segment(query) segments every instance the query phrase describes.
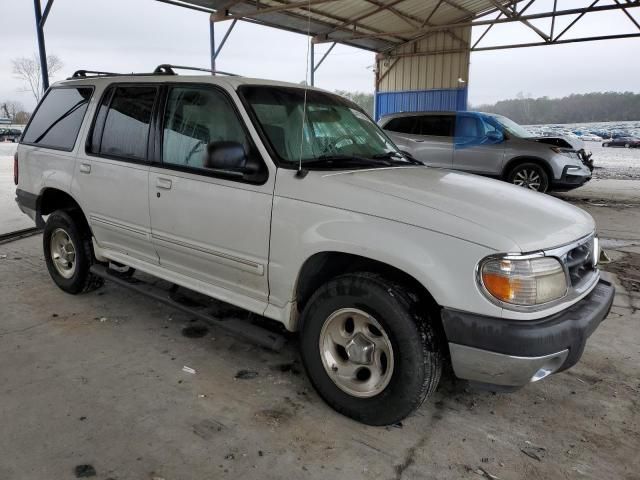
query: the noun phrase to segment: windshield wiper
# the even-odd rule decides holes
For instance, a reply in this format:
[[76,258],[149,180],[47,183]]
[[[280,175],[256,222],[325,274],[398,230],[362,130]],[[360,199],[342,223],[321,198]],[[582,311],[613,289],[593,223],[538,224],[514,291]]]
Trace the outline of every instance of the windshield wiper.
[[404,164],[409,163],[415,165],[425,165],[413,157],[407,154],[404,155],[398,152],[389,151],[383,154],[377,154],[372,156],[372,158],[377,159],[387,159],[395,161],[393,162]]
[[344,155],[337,154],[333,155],[322,155],[312,160],[306,160],[302,162],[304,168],[311,167],[332,167],[336,168],[340,166],[349,165],[357,165],[368,166],[372,165],[379,166],[391,166],[394,164],[388,160],[369,157],[365,157],[350,155]]

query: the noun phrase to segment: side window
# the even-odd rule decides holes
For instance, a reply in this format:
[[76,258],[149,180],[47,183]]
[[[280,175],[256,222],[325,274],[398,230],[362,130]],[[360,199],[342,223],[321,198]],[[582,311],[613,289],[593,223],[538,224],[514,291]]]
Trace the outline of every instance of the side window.
[[51,89],[40,104],[22,139],[23,143],[70,151],[72,150],[79,132],[88,104],[94,89],[90,87],[82,87],[72,88],[60,87]]
[[153,109],[157,94],[157,88],[152,86],[114,86],[105,94],[97,115],[92,135],[90,149],[92,153],[129,159],[143,161],[147,158],[147,147],[149,132]]
[[456,136],[463,139],[484,138],[484,128],[482,123],[479,118],[471,115],[457,115],[456,122]]
[[418,133],[417,126],[417,117],[400,117],[390,120],[384,127],[384,129],[395,132],[409,134]]
[[234,108],[226,96],[215,88],[194,86],[173,87],[169,92],[164,115],[162,161],[165,164],[202,169],[221,169],[219,159],[215,159],[215,165],[210,162],[213,151],[229,151],[229,147],[234,146],[236,151],[243,149],[247,157],[251,155],[252,145]]
[[447,137],[451,137],[452,133],[452,120],[451,116],[443,115],[429,115],[420,117],[420,126],[419,133],[423,135]]

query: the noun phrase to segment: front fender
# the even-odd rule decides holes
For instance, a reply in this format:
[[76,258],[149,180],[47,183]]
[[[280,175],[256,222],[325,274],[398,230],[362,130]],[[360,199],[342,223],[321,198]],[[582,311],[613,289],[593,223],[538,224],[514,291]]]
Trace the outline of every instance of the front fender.
[[300,201],[288,198],[276,197],[274,201],[269,269],[270,303],[282,307],[294,300],[296,283],[300,271],[306,260],[317,253],[336,252],[357,255],[390,265],[412,276],[426,288],[440,306],[474,312],[479,314],[499,316],[502,310],[486,300],[479,292],[475,280],[475,267],[480,259],[494,252],[490,249],[464,240],[403,223],[345,210]]

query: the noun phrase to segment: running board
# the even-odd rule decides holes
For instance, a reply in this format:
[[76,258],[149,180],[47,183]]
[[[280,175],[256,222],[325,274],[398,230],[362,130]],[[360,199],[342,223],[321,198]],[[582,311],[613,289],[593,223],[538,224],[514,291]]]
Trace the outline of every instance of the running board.
[[283,348],[286,342],[285,337],[279,334],[239,318],[218,318],[203,309],[203,305],[192,306],[193,302],[186,302],[182,303],[175,300],[175,289],[166,289],[143,281],[139,279],[126,278],[111,274],[106,266],[99,264],[95,264],[90,267],[91,273],[160,302],[202,320],[208,324],[226,331],[231,334],[242,338],[252,343],[277,352]]

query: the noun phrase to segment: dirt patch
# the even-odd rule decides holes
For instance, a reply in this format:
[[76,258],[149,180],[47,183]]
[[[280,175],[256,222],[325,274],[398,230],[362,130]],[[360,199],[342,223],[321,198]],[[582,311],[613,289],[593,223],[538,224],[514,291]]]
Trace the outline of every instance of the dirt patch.
[[621,283],[628,293],[640,293],[640,254],[632,253],[626,253],[624,257],[618,261],[613,262],[602,266],[603,270],[610,272],[616,275]]

